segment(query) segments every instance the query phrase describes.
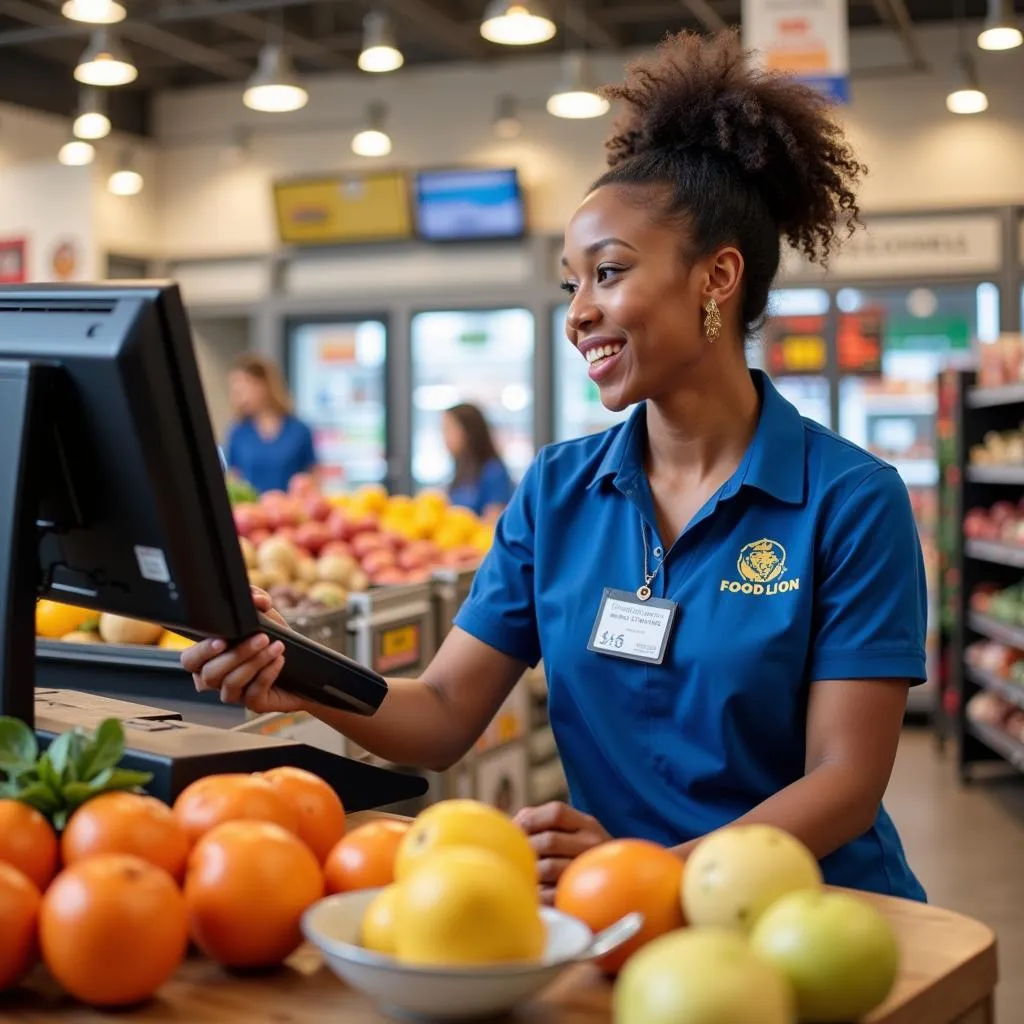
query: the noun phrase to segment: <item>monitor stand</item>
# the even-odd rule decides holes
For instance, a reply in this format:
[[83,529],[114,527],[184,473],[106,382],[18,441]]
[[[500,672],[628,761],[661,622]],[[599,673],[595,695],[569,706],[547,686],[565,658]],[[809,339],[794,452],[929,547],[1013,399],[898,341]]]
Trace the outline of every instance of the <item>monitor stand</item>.
[[58,368],[21,361],[0,360],[0,715],[16,717],[35,729],[43,748],[59,733],[78,727],[93,728],[106,717],[118,718],[124,727],[127,747],[122,765],[154,773],[148,791],[169,804],[190,781],[215,773],[259,771],[282,765],[304,767],[330,782],[350,812],[414,800],[427,792],[425,777],[383,769],[296,742],[185,723],[178,714],[71,690],[35,690],[35,599],[41,583],[39,546],[44,533],[80,522],[81,511],[68,474],[63,493],[41,497],[38,468],[44,459],[64,460],[49,408],[51,389],[57,386]]

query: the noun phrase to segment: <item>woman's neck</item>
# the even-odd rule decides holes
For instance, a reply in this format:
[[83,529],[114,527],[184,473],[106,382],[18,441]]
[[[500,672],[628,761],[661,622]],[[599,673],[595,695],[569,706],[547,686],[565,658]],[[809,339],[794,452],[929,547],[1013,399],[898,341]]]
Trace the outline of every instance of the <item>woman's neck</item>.
[[255,414],[252,418],[258,433],[265,438],[271,438],[277,435],[280,431],[283,421],[283,416],[275,410],[264,410]]

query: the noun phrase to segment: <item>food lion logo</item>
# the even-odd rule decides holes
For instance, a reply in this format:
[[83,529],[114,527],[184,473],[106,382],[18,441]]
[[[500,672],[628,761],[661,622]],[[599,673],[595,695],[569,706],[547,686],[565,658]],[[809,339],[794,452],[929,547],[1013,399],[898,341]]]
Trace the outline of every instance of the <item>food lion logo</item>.
[[758,596],[771,596],[799,589],[800,579],[779,579],[786,573],[786,550],[779,542],[765,538],[746,544],[741,550],[736,565],[741,580],[721,580],[720,591]]

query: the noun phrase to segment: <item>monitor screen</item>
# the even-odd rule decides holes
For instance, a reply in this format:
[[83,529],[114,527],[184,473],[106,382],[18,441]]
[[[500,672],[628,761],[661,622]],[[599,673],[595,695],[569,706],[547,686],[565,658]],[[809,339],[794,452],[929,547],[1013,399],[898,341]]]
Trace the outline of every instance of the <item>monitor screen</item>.
[[431,241],[518,238],[525,234],[525,209],[516,169],[454,169],[423,171],[416,174],[416,229],[421,238]]
[[399,172],[341,175],[327,178],[280,182],[273,185],[280,239],[283,243],[295,245],[324,245],[382,241],[411,238],[412,222],[406,176]]

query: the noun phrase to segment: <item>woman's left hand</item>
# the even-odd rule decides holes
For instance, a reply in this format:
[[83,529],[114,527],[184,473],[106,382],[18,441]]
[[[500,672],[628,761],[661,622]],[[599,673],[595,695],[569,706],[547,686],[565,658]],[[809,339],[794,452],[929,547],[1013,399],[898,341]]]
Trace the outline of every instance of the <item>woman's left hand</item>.
[[552,903],[557,882],[572,860],[592,848],[610,840],[610,836],[594,818],[581,812],[562,802],[551,802],[541,806],[524,808],[517,813],[515,820],[530,838],[530,842],[538,857],[538,874],[542,898],[545,903]]

